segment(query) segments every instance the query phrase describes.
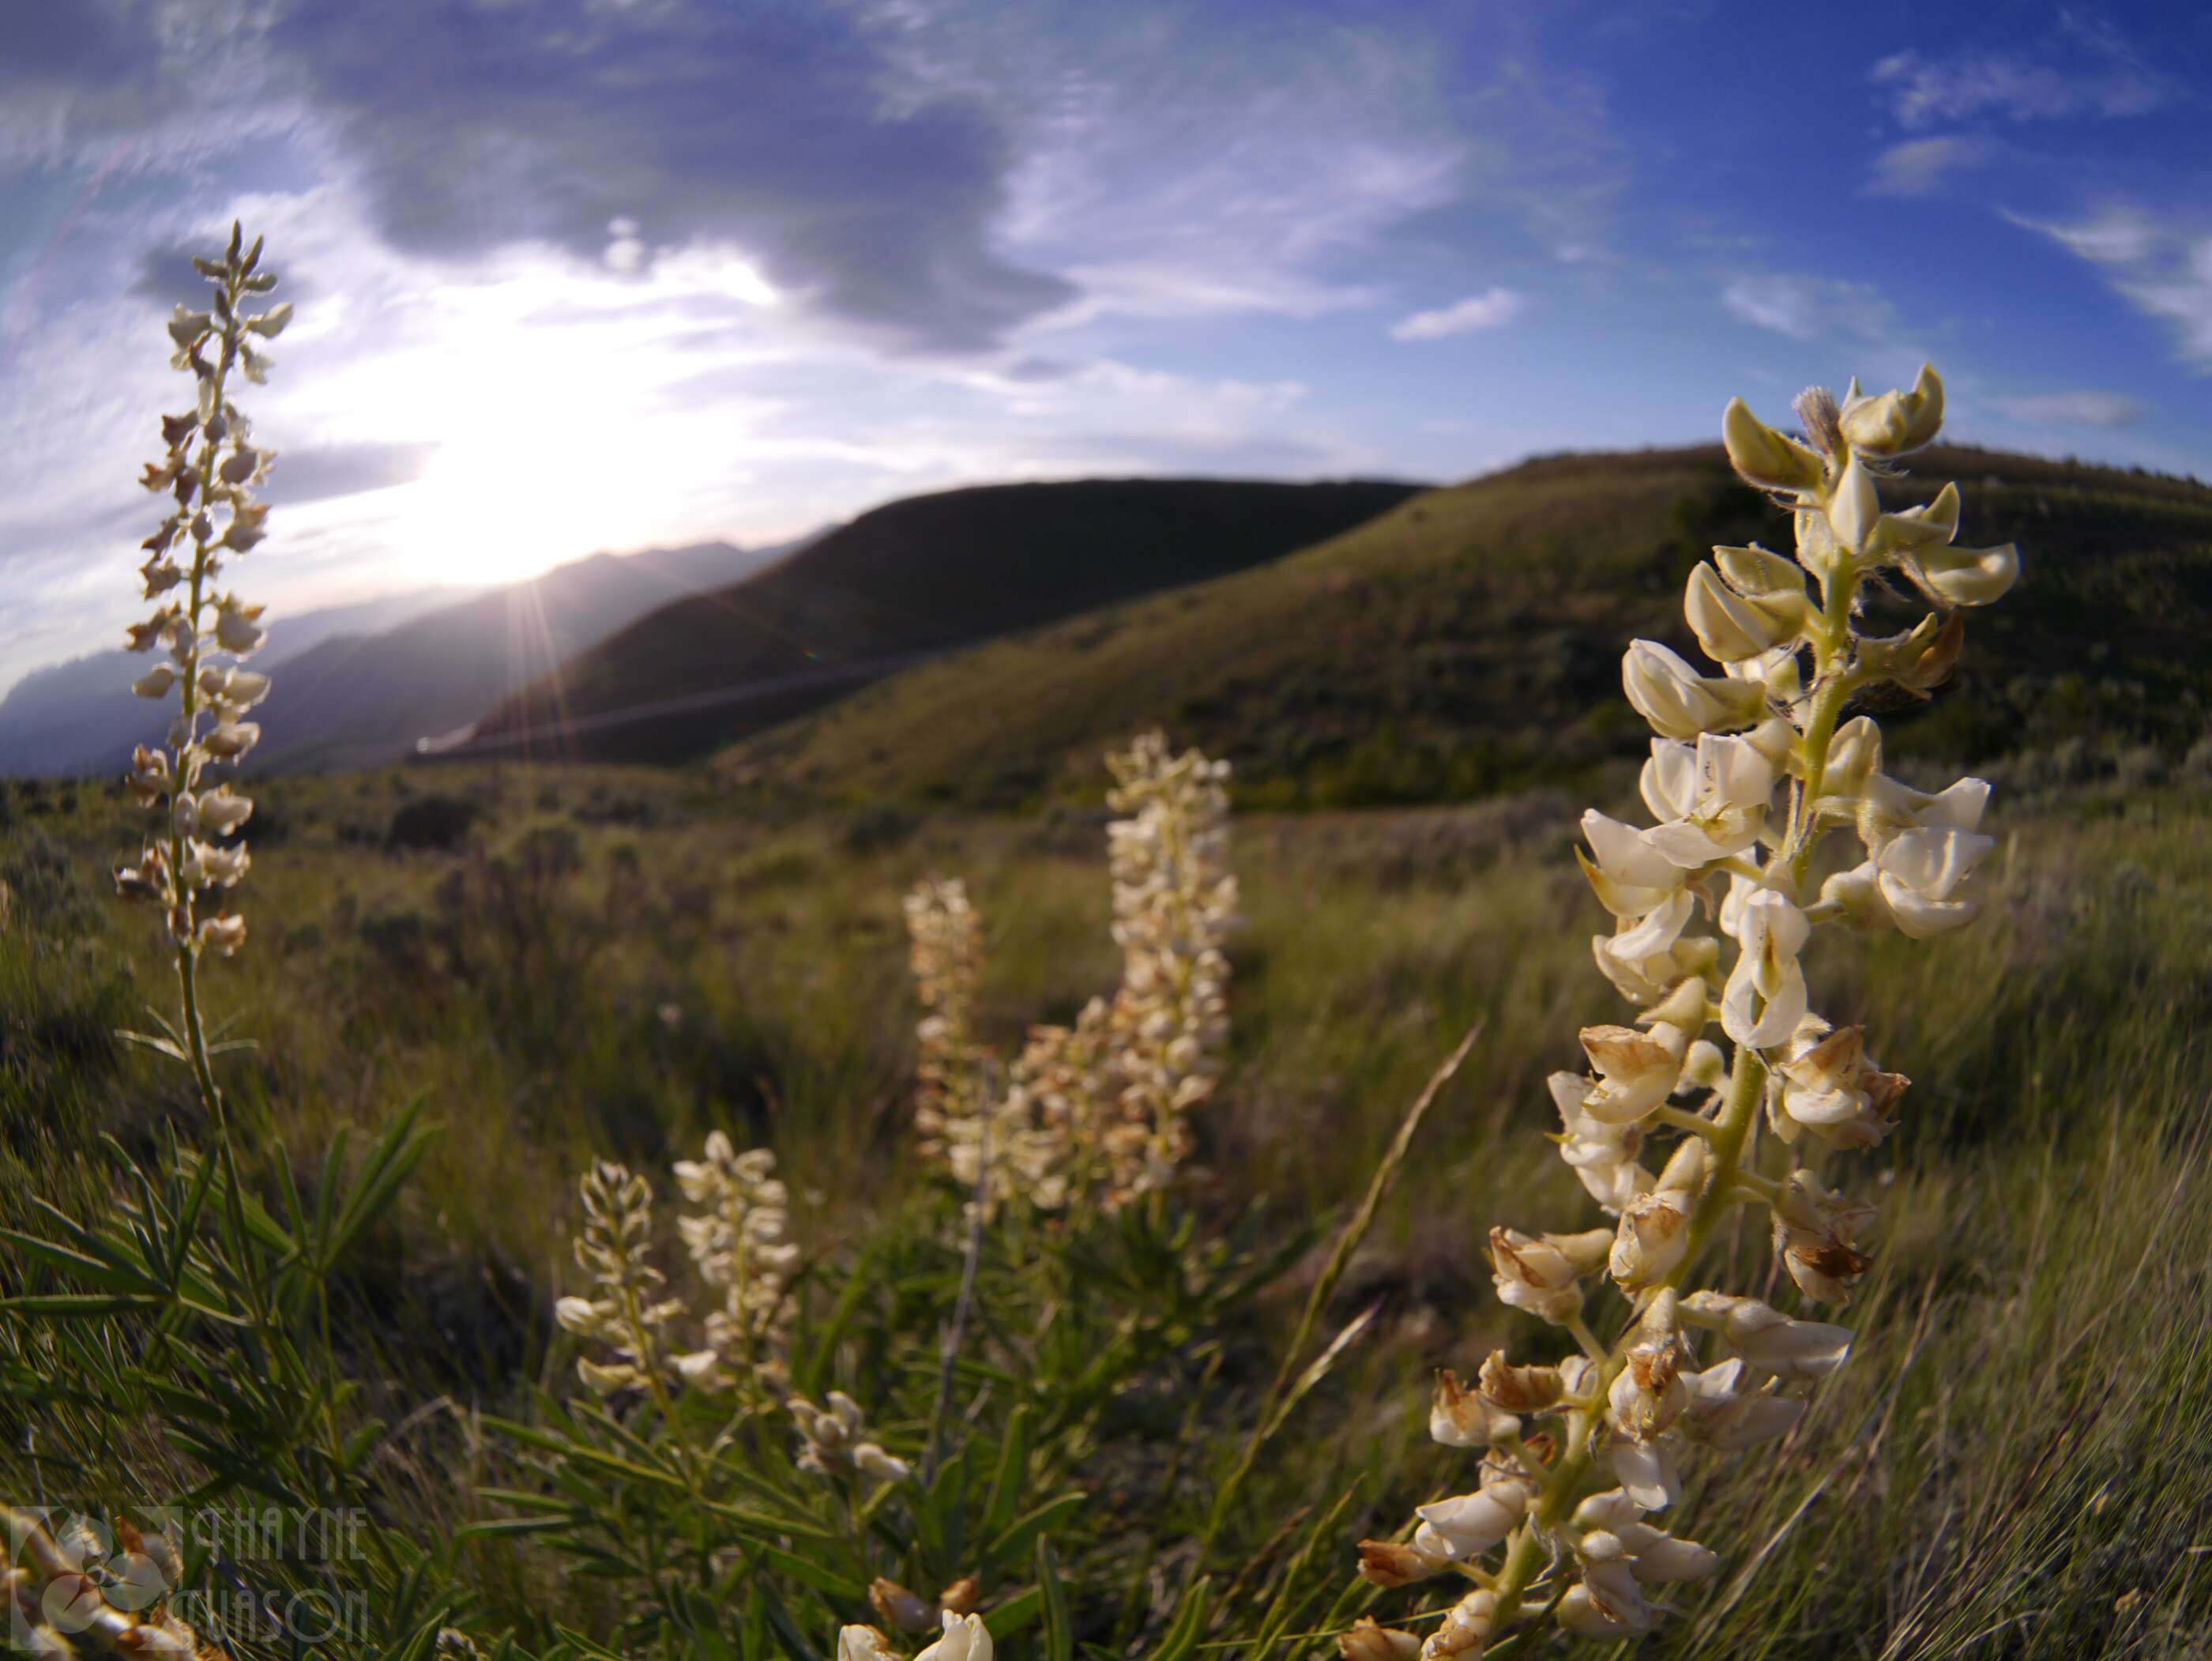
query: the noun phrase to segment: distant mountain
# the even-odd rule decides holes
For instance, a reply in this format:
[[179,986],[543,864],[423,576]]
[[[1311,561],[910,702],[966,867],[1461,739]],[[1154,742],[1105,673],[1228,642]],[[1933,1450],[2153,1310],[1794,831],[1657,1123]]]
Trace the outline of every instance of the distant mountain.
[[872,510],[743,583],[663,606],[493,708],[459,753],[495,753],[525,746],[603,759],[683,760],[811,709],[928,655],[1124,599],[1234,572],[1336,534],[1395,507],[1419,487],[1398,482],[1352,481],[1302,484],[1191,479],[1122,479],[978,487],[904,499]]
[[[1095,796],[1109,745],[1153,722],[1235,763],[1240,797],[1254,805],[1328,806],[1462,799],[1533,784],[1578,782],[1604,762],[1643,753],[1650,732],[1620,695],[1620,657],[1630,636],[1655,637],[1700,660],[1680,611],[1684,581],[1715,542],[1790,547],[1789,520],[1734,478],[1718,447],[1547,458],[1413,499],[1355,530],[1282,560],[1169,594],[1114,606],[911,668],[808,720],[750,739],[724,757],[730,773],[855,800],[897,797],[1006,806],[1060,794]],[[1963,495],[1962,540],[1977,546],[2017,541],[2024,575],[2003,603],[1966,615],[1966,644],[1954,681],[1924,704],[1885,719],[1891,753],[1957,763],[2115,738],[2179,752],[2206,733],[2212,697],[2212,489],[2194,480],[1966,448],[1925,452],[1882,494],[1892,506],[1925,501],[1939,482],[1955,478]]]
[[722,587],[775,558],[791,545],[749,550],[715,543],[621,555],[603,553],[417,617],[396,630],[330,639],[289,660],[275,693],[258,713],[264,733],[252,764],[262,770],[342,769],[387,764],[465,724],[516,688],[548,675],[575,654],[674,599]]
[[[81,776],[121,770],[135,745],[151,742],[166,730],[169,715],[131,693],[130,684],[145,672],[149,660],[116,648],[31,672],[0,700],[0,776]],[[469,587],[440,586],[270,619],[271,635],[256,666],[274,672],[289,662],[333,637],[380,631],[481,591]]]
[[[264,734],[249,764],[253,770],[377,765],[414,753],[418,743],[466,722],[510,691],[672,599],[722,587],[782,554],[791,545],[750,551],[719,543],[622,555],[600,553],[513,585],[488,589],[436,589],[272,620],[269,645],[255,664],[277,678],[274,695],[256,714]],[[128,691],[146,660],[115,651],[33,673],[0,703],[0,776],[85,776],[122,771],[132,747],[164,732],[168,717]]]

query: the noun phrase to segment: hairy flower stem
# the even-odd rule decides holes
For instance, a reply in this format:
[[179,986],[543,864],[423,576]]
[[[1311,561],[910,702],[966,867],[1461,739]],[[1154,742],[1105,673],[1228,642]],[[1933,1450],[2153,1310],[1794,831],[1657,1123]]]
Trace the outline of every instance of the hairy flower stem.
[[[180,710],[186,741],[178,750],[179,764],[168,793],[172,870],[184,870],[189,839],[173,809],[179,798],[189,794],[198,782],[198,761],[191,758],[198,712],[198,672],[202,653],[200,627],[211,546],[209,538],[195,533],[187,617],[192,633],[192,646],[181,666]],[[183,1026],[195,1080],[228,1164],[232,1163],[223,1104],[214,1078],[198,995],[197,972],[196,898],[191,888],[180,887],[176,904],[184,910],[185,924],[176,953]],[[216,481],[217,444],[202,436],[195,499],[204,504]],[[232,360],[228,348],[217,361],[208,408],[220,414]],[[234,279],[224,285],[230,307],[234,309],[243,295]]]
[[[1561,1524],[1577,1500],[1592,1464],[1595,1431],[1607,1409],[1607,1390],[1622,1367],[1637,1327],[1632,1320],[1607,1353],[1589,1400],[1569,1421],[1569,1447],[1513,1537],[1496,1579],[1497,1624],[1501,1628],[1517,1614],[1522,1597],[1545,1561],[1544,1536]],[[1738,1199],[1738,1169],[1769,1074],[1755,1050],[1739,1046],[1728,1098],[1717,1119],[1688,1127],[1707,1138],[1711,1174],[1690,1222],[1683,1259],[1642,1302],[1662,1289],[1680,1287],[1698,1262],[1720,1220]],[[1813,817],[1839,715],[1855,684],[1841,658],[1857,582],[1838,600],[1833,583],[1823,579],[1823,606],[1817,624],[1816,648],[1820,681],[1804,733],[1805,780],[1798,812],[1790,828],[1792,879],[1802,883],[1813,847]],[[1572,1325],[1578,1339],[1589,1348],[1589,1329],[1578,1318]]]
[[[1596,1430],[1607,1410],[1607,1390],[1627,1360],[1627,1350],[1638,1329],[1632,1319],[1605,1356],[1587,1401],[1568,1417],[1568,1446],[1531,1507],[1529,1516],[1515,1530],[1494,1584],[1497,1627],[1501,1629],[1512,1619],[1546,1558],[1544,1540],[1573,1510],[1592,1466]],[[1686,1280],[1718,1221],[1735,1200],[1729,1189],[1766,1081],[1766,1070],[1753,1054],[1741,1051],[1723,1111],[1710,1128],[1711,1177],[1689,1224],[1686,1249],[1680,1263],[1653,1287],[1644,1300]]]
[[642,1369],[652,1397],[678,1450],[684,1482],[694,1501],[703,1503],[704,1497],[698,1476],[696,1451],[676,1415],[675,1407],[658,1366],[651,1364],[655,1353],[635,1288],[625,1286],[620,1293],[622,1312],[636,1355],[648,1363]]

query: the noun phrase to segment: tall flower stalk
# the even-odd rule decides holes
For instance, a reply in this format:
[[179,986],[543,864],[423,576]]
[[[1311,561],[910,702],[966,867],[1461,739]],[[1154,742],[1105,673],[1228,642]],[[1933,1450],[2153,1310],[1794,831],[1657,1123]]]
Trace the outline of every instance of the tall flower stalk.
[[[1911,391],[1801,396],[1802,441],[1765,426],[1737,399],[1723,417],[1727,452],[1737,472],[1792,513],[1796,559],[1753,547],[1721,547],[1691,575],[1684,606],[1692,631],[1723,672],[1707,676],[1657,642],[1633,642],[1623,663],[1626,694],[1656,731],[1640,791],[1656,824],[1642,829],[1588,812],[1583,867],[1615,927],[1592,942],[1598,968],[1638,1012],[1632,1023],[1583,1029],[1587,1070],[1552,1075],[1562,1155],[1612,1225],[1561,1234],[1492,1227],[1489,1253],[1500,1299],[1564,1329],[1579,1351],[1556,1366],[1517,1366],[1495,1351],[1470,1384],[1443,1373],[1430,1423],[1439,1443],[1485,1451],[1476,1488],[1421,1507],[1411,1542],[1363,1542],[1361,1573],[1386,1587],[1452,1572],[1474,1584],[1426,1640],[1373,1627],[1346,1635],[1346,1652],[1475,1658],[1537,1598],[1571,1634],[1613,1640],[1653,1630],[1665,1612],[1652,1589],[1711,1574],[1717,1555],[1648,1521],[1680,1499],[1679,1462],[1692,1446],[1729,1453],[1771,1440],[1797,1422],[1807,1387],[1846,1360],[1850,1333],[1698,1281],[1705,1247],[1737,1208],[1765,1210],[1778,1262],[1805,1302],[1842,1305],[1870,1262],[1862,1240],[1875,1213],[1826,1185],[1826,1156],[1881,1142],[1908,1081],[1875,1064],[1859,1027],[1835,1028],[1811,1010],[1799,955],[1814,926],[1835,924],[1926,938],[1966,926],[1982,906],[1985,782],[1971,777],[1928,795],[1884,775],[1875,722],[1845,715],[1856,695],[1883,685],[1917,698],[1947,677],[1964,640],[1960,609],[1997,600],[2018,575],[2014,548],[1954,548],[1960,496],[1949,484],[1926,507],[1883,513],[1875,478],[1936,436],[1942,415],[1942,383],[1926,368]],[[1884,637],[1861,631],[1862,597],[1890,571],[1932,605],[1911,629]],[[1609,1340],[1589,1306],[1586,1282],[1610,1281],[1619,1295]],[[1860,843],[1808,897],[1827,838],[1839,830]]]
[[1227,1032],[1228,939],[1237,922],[1237,879],[1228,866],[1229,766],[1194,749],[1176,754],[1155,730],[1106,757],[1115,782],[1107,803],[1121,816],[1108,824],[1114,938],[1123,955],[1122,979],[1112,996],[1092,998],[1071,1026],[1036,1025],[998,1090],[996,1059],[975,1035],[973,1013],[983,960],[981,921],[959,880],[923,880],[904,900],[917,997],[926,1013],[917,1029],[921,1056],[915,1119],[925,1155],[944,1159],[962,1186],[981,1189],[988,1214],[1016,1196],[1048,1210],[1097,1196],[1109,1208],[1167,1186],[1194,1144],[1188,1116],[1212,1095]]
[[211,769],[239,764],[258,740],[259,727],[245,718],[269,693],[269,678],[241,666],[263,642],[262,608],[216,585],[227,565],[265,539],[268,508],[255,499],[274,456],[253,443],[250,423],[230,397],[234,371],[260,385],[270,364],[257,342],[276,337],[290,319],[289,301],[252,314],[246,306],[276,288],[276,277],[260,269],[261,239],[247,248],[236,223],[222,258],[192,262],[211,287],[209,310],[178,307],[169,324],[173,368],[193,376],[197,392],[191,409],[161,417],[164,456],[146,466],[140,483],[171,503],[161,524],[143,543],[143,597],[158,608],[127,630],[131,651],[165,655],[133,684],[139,696],[165,702],[174,691],[179,709],[162,745],[137,748],[126,784],[141,806],[164,816],[149,835],[137,864],[116,870],[120,892],[163,907],[179,985],[180,1020],[154,1043],[189,1066],[210,1116],[222,1123],[222,1100],[213,1074],[200,996],[198,966],[208,952],[231,957],[244,943],[247,927],[228,897],[251,863],[246,846],[226,843],[250,818],[253,804],[224,783],[207,784]]

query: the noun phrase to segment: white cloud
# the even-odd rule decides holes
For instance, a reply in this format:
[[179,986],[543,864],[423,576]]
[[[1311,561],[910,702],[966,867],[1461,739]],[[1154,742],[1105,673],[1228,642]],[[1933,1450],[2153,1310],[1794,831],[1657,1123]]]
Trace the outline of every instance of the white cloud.
[[2077,117],[2121,119],[2149,113],[2184,95],[2185,88],[2173,78],[2154,69],[2112,29],[2069,15],[2059,38],[2033,51],[1948,54],[1938,59],[1910,49],[1883,58],[1875,66],[1869,78],[1887,94],[1892,116],[1908,131],[1989,117],[2020,122]]
[[1745,322],[1802,340],[1839,334],[1872,342],[1887,342],[1896,332],[1896,317],[1890,304],[1871,284],[1798,275],[1753,275],[1734,279],[1724,287],[1721,298],[1727,310]]
[[1970,137],[1949,135],[1898,143],[1876,156],[1872,172],[1860,191],[1865,196],[1918,197],[1935,193],[1948,173],[1984,164],[1994,156],[1996,147],[1987,140]]
[[2007,398],[1991,398],[1985,400],[1991,408],[2014,419],[2033,423],[2071,426],[2119,427],[2133,423],[2144,412],[2140,400],[2121,394],[2090,390],[2078,390]]
[[2140,312],[2167,326],[2174,336],[2176,357],[2199,374],[2212,374],[2212,228],[2181,227],[2160,222],[2135,208],[2112,205],[2084,223],[2073,225],[2039,221],[2008,212],[2006,216],[2022,227],[2043,234],[2103,271],[2110,285]]
[[1504,326],[1522,313],[1526,307],[1525,296],[1505,286],[1494,286],[1480,295],[1469,296],[1449,306],[1413,313],[1395,325],[1390,331],[1391,337],[1401,341],[1424,341]]

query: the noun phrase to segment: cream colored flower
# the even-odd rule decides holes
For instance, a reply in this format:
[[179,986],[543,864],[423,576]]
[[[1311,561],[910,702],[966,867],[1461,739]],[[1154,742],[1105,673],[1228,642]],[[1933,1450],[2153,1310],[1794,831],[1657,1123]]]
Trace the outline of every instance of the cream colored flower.
[[1755,725],[1764,715],[1767,698],[1763,685],[1730,678],[1702,677],[1677,654],[1657,642],[1640,639],[1632,642],[1623,660],[1623,685],[1629,702],[1662,737],[1688,740],[1705,732],[1729,730]]
[[1785,1042],[1806,1012],[1808,992],[1798,956],[1811,928],[1805,916],[1782,891],[1763,887],[1745,893],[1732,930],[1740,946],[1740,956],[1723,991],[1720,1017],[1725,1031],[1736,1043],[1753,1048],[1768,1048]]
[[213,950],[226,958],[234,955],[246,941],[247,928],[246,920],[240,916],[231,914],[206,918],[198,924],[195,939],[199,948]]
[[1594,935],[1591,946],[1597,966],[1625,999],[1640,1007],[1658,1002],[1686,977],[1711,976],[1717,963],[1719,943],[1707,936],[1681,938],[1656,952],[1637,952],[1633,948],[1643,942],[1632,936],[1638,924],[1624,921],[1612,935]]
[[253,652],[266,637],[266,631],[258,622],[264,609],[259,605],[249,605],[232,595],[226,595],[219,604],[215,636],[218,647],[240,657]]
[[1731,399],[1723,415],[1723,442],[1732,466],[1749,483],[1769,490],[1799,491],[1818,488],[1825,472],[1820,457],[1807,447],[1759,422],[1741,398]]
[[1604,1025],[1584,1028],[1578,1036],[1598,1080],[1580,1104],[1582,1112],[1606,1125],[1630,1124],[1646,1117],[1673,1092],[1680,1078],[1689,1038],[1683,1030],[1662,1020],[1647,1035],[1630,1026]]
[[1479,1586],[1465,1594],[1447,1613],[1439,1626],[1419,1648],[1421,1661],[1479,1661],[1494,1628],[1496,1609],[1494,1593]]
[[913,1661],[993,1661],[994,1647],[990,1634],[981,1617],[975,1615],[957,1615],[948,1612],[943,1615],[943,1636],[918,1653]]
[[1441,1445],[1463,1448],[1487,1446],[1494,1441],[1520,1434],[1520,1422],[1512,1410],[1504,1409],[1485,1394],[1466,1389],[1451,1369],[1443,1369],[1438,1375],[1429,1421],[1430,1436]]
[[1773,1379],[1756,1387],[1742,1357],[1730,1357],[1703,1371],[1682,1375],[1691,1397],[1681,1425],[1692,1439],[1722,1451],[1733,1451],[1768,1440],[1791,1429],[1802,1416],[1806,1404],[1802,1399],[1778,1395]]
[[888,1647],[884,1635],[875,1628],[860,1625],[847,1625],[840,1629],[838,1646],[838,1661],[899,1661],[896,1653]]
[[1874,1219],[1873,1208],[1830,1191],[1809,1171],[1799,1169],[1785,1182],[1773,1207],[1774,1246],[1799,1289],[1817,1300],[1840,1305],[1848,1301],[1851,1289],[1872,1261],[1853,1245],[1856,1234]]
[[1423,1640],[1417,1634],[1383,1627],[1371,1616],[1362,1616],[1338,1639],[1339,1653],[1346,1661],[1411,1661],[1421,1652]]
[[[1791,563],[1757,549],[1716,549],[1716,553],[1738,556],[1729,572],[1705,562],[1695,567],[1686,590],[1685,615],[1705,651],[1717,661],[1731,664],[1753,659],[1799,640],[1809,610],[1801,571]],[[1759,586],[1747,590],[1733,581],[1734,569],[1743,569]],[[1786,583],[1772,580],[1767,561],[1790,573]]]
[[1847,462],[1830,498],[1826,512],[1826,525],[1839,550],[1855,555],[1865,553],[1881,519],[1879,498],[1873,478],[1855,453]]
[[1635,1636],[1657,1630],[1664,1611],[1642,1596],[1624,1547],[1601,1536],[1582,1555],[1583,1578],[1562,1596],[1557,1617],[1563,1628],[1578,1636],[1597,1639],[1615,1639]]
[[1496,1290],[1502,1301],[1555,1323],[1565,1322],[1580,1308],[1582,1298],[1579,1279],[1602,1267],[1612,1235],[1603,1228],[1574,1235],[1547,1234],[1532,1236],[1502,1226],[1490,1230],[1489,1251]]
[[1565,1127],[1559,1141],[1561,1155],[1587,1190],[1606,1212],[1614,1214],[1652,1186],[1652,1174],[1637,1162],[1644,1135],[1637,1124],[1607,1124],[1583,1110],[1593,1081],[1580,1074],[1560,1072],[1551,1074],[1547,1082]]
[[1396,1542],[1364,1539],[1358,1542],[1360,1575],[1370,1584],[1384,1589],[1395,1589],[1428,1578],[1443,1570],[1452,1561],[1448,1554]]
[[1875,860],[1875,885],[1883,904],[1899,931],[1912,939],[1924,939],[1964,928],[1978,915],[1987,894],[1978,867],[1995,843],[1985,834],[1943,827],[1906,830],[1888,840]]
[[1523,1480],[1504,1480],[1488,1484],[1476,1491],[1416,1507],[1423,1525],[1415,1536],[1415,1546],[1457,1561],[1478,1556],[1503,1540],[1525,1513],[1532,1486]]
[[1702,1143],[1693,1138],[1679,1144],[1652,1191],[1640,1196],[1624,1207],[1607,1256],[1608,1273],[1625,1291],[1635,1293],[1667,1278],[1681,1262],[1688,1244],[1688,1227],[1703,1186],[1705,1158]]
[[1680,1433],[1670,1431],[1650,1438],[1613,1437],[1607,1439],[1602,1451],[1605,1462],[1613,1478],[1643,1510],[1650,1512],[1667,1509],[1679,1500],[1681,1490],[1678,1457],[1681,1443]]
[[1649,1440],[1669,1427],[1688,1406],[1689,1393],[1681,1376],[1682,1351],[1672,1336],[1662,1339],[1648,1338],[1628,1349],[1621,1372],[1616,1374],[1608,1391],[1608,1422],[1618,1433],[1640,1440]]
[[1923,364],[1911,392],[1887,391],[1874,396],[1861,395],[1855,381],[1841,408],[1838,424],[1843,435],[1856,452],[1881,458],[1893,457],[1923,447],[1934,439],[1942,424],[1945,403],[1943,384],[1931,365]]
[[1875,1146],[1888,1134],[1898,1102],[1909,1082],[1903,1075],[1881,1071],[1863,1052],[1863,1028],[1855,1026],[1828,1031],[1825,1022],[1808,1015],[1790,1040],[1787,1059],[1777,1068],[1780,1086],[1770,1098],[1770,1123],[1786,1144],[1808,1131],[1832,1147],[1857,1149]]
[[1683,1319],[1720,1333],[1749,1366],[1784,1380],[1820,1378],[1841,1365],[1849,1354],[1852,1334],[1841,1326],[1790,1319],[1757,1299],[1701,1290],[1681,1299]]
[[1673,864],[1692,871],[1751,849],[1765,830],[1777,775],[1773,763],[1750,740],[1701,733],[1694,746],[1656,739],[1642,775],[1642,795],[1661,824],[1644,834],[1645,842]]

